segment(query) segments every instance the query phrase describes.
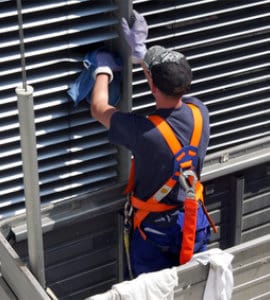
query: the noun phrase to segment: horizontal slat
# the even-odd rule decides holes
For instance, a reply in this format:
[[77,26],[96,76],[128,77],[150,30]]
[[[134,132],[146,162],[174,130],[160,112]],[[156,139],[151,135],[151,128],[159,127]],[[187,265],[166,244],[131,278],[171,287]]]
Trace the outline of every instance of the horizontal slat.
[[[116,161],[112,159],[112,155],[117,151],[113,150],[105,149],[104,151],[91,157],[91,153],[88,157],[85,153],[87,159],[83,160],[83,155],[77,156],[81,159],[73,159],[69,157],[62,161],[58,157],[54,163],[52,160],[48,167],[46,163],[46,169],[42,168],[39,169],[40,177],[40,183],[41,187],[45,184],[52,182],[56,184],[60,184],[60,180],[69,179],[69,182],[72,182],[73,177],[96,171],[97,172],[101,169],[117,165]],[[20,190],[23,190],[23,187],[19,179],[24,178],[22,173],[17,173],[17,174],[1,180],[2,188],[1,194],[3,197],[7,194]],[[11,181],[11,177],[16,177],[15,181]],[[19,184],[14,184],[19,180]],[[90,178],[88,177],[86,180]]]
[[[76,181],[75,184],[66,185],[60,190],[60,185],[63,181],[59,181],[58,184],[47,186],[45,191],[41,194],[41,207],[51,204],[65,201],[65,200],[77,198],[84,194],[96,192],[101,190],[109,186],[114,184],[118,175],[115,171],[109,171],[103,170],[99,176],[99,174],[95,174],[84,180]],[[23,202],[21,201],[23,197],[22,193],[15,193],[12,197],[12,201],[5,203],[9,206],[1,208],[0,219],[8,218],[27,213]],[[57,187],[59,190],[56,190]]]
[[[63,128],[62,133],[61,130],[57,131],[57,126],[55,126],[54,130],[46,130],[46,132],[43,130],[38,131],[39,134],[37,144],[37,149],[40,150],[43,148],[51,146],[55,146],[59,145],[59,147],[64,146],[64,143],[68,142],[71,138],[77,141],[78,145],[77,148],[79,148],[80,140],[83,138],[95,138],[99,139],[101,134],[107,135],[103,127],[102,126],[91,128],[90,124],[88,128],[83,128],[75,130],[71,130],[71,127],[68,131],[67,128]],[[13,154],[20,153],[20,147],[18,143],[17,147],[19,148],[14,148],[15,143],[20,141],[19,135],[18,137],[11,134],[15,132],[10,132],[10,135],[2,139],[2,152],[0,158],[4,158]],[[9,144],[13,144],[13,153],[9,149]],[[94,146],[95,142],[94,141],[88,144]],[[104,137],[104,141],[108,142],[108,139]],[[5,148],[8,148],[6,153]],[[98,140],[96,144],[99,144]],[[75,144],[75,142],[72,143]]]
[[[57,8],[64,8],[68,5],[73,5],[78,4],[78,0],[69,0],[65,1],[57,1],[59,2],[51,1],[43,1],[42,3],[38,3],[34,1],[29,1],[25,3],[24,4],[22,10],[23,14],[29,13],[33,13],[42,12],[45,10],[53,10]],[[8,6],[0,15],[2,18],[7,17],[13,16],[17,16],[17,10],[16,10],[12,7]],[[80,2],[91,2],[88,0],[80,0]],[[13,1],[8,1],[11,2]]]
[[[151,1],[133,1],[134,5],[142,3],[144,10],[144,15],[147,16],[154,14],[160,13],[164,13],[169,14],[170,12],[174,12],[178,10],[181,11],[188,8],[193,12],[193,16],[188,17],[195,19],[200,17],[200,16],[204,17],[212,14],[217,15],[227,13],[231,14],[247,8],[252,8],[260,6],[260,5],[269,3],[269,0],[259,1],[255,1],[252,3],[247,3],[244,1],[240,1],[236,3],[232,1],[225,4],[223,8],[220,4],[213,0],[199,1],[192,1],[191,3],[188,1],[186,1],[176,0],[173,5],[171,3],[163,1],[156,2],[156,6],[153,7]],[[208,13],[201,13],[204,8]]]
[[250,214],[244,216],[243,219],[243,229],[244,231],[249,229],[254,228],[267,223],[269,222],[269,217],[270,209],[269,207],[265,208],[265,209],[253,212]]
[[268,292],[269,291],[269,287],[270,275],[266,273],[266,275],[260,277],[256,277],[252,280],[234,288],[234,290],[233,297],[234,295],[236,300],[240,298],[244,299],[248,297],[249,298],[259,296],[260,294],[264,294]]
[[243,212],[246,216],[249,212],[250,213],[253,211],[257,211],[260,209],[265,209],[269,206],[270,192],[270,191],[266,191],[268,192],[257,194],[259,195],[254,196],[244,200],[243,207]]
[[255,228],[250,229],[243,232],[242,231],[241,242],[246,242],[266,235],[269,234],[270,230],[270,223],[266,224],[263,225],[259,226],[258,226]]
[[[47,183],[40,194],[42,205],[61,201],[71,198],[78,197],[83,194],[97,191],[103,188],[107,185],[112,185],[116,179],[118,174],[112,169],[105,170],[103,165],[103,171],[95,171],[95,173],[85,173],[82,178],[72,176],[69,180],[69,185],[66,181],[57,179],[57,183],[51,182]],[[22,202],[23,194],[23,190],[21,186],[16,187],[12,187],[13,191],[6,195],[2,195],[7,199],[1,203],[1,217],[10,217],[16,214],[11,210],[16,208],[17,214],[25,213],[24,203]],[[87,178],[83,178],[87,176]]]
[[[51,285],[52,290],[53,290],[58,294],[68,294],[73,295],[76,299],[76,294],[73,288],[74,283],[75,284],[78,290],[86,284],[85,280],[86,281],[93,286],[97,282],[112,280],[115,280],[114,275],[115,277],[115,273],[114,270],[116,267],[116,262],[115,261],[105,264],[101,267],[94,268],[91,270],[87,270],[89,271],[79,273],[71,277],[64,278],[65,283],[64,285],[62,280],[62,282],[57,282]],[[58,289],[58,284],[60,287],[60,283],[61,283],[61,286],[59,292]],[[90,278],[90,283],[89,281]]]

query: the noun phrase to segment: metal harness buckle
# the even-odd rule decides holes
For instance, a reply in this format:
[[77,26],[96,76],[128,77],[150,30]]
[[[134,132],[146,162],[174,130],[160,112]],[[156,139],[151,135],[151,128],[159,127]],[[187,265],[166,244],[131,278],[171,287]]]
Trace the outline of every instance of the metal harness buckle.
[[198,178],[196,174],[193,170],[188,169],[180,173],[179,177],[179,181],[182,187],[185,191],[186,193],[186,197],[192,199],[196,200],[196,184],[198,180]]

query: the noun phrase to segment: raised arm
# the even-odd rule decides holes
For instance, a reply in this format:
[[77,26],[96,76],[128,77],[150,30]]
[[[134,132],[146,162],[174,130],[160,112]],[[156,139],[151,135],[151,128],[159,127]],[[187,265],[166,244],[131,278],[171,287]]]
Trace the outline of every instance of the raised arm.
[[110,122],[112,114],[118,110],[115,107],[109,104],[109,85],[113,78],[113,71],[120,71],[121,67],[116,63],[114,58],[112,54],[107,51],[99,52],[96,58],[98,66],[94,73],[95,82],[94,87],[92,93],[92,97],[90,106],[92,117],[96,118],[99,122],[103,124],[106,128],[110,128]]
[[110,122],[112,114],[118,110],[115,107],[108,104],[109,100],[109,94],[108,90],[109,88],[110,74],[101,73],[96,76],[96,80],[92,94],[91,107],[91,111],[92,117],[96,118],[99,122],[103,124],[106,128],[110,128]]

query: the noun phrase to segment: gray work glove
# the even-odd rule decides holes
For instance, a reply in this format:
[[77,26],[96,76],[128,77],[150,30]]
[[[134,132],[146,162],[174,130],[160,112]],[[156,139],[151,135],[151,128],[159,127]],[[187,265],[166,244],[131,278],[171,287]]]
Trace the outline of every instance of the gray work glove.
[[94,73],[93,74],[95,80],[97,75],[97,74],[104,73],[109,75],[110,77],[110,83],[113,79],[113,72],[121,71],[122,70],[122,66],[118,64],[113,56],[110,52],[106,51],[99,51],[96,56],[96,61],[97,67]]
[[126,19],[122,17],[122,21],[121,24],[125,39],[129,45],[131,49],[132,57],[132,63],[137,64],[139,64],[143,62],[144,57],[147,50],[145,43],[146,40],[148,35],[148,28],[147,23],[143,16],[134,10],[133,12],[134,16],[131,17],[134,18],[130,21],[135,22],[131,25],[131,29]]

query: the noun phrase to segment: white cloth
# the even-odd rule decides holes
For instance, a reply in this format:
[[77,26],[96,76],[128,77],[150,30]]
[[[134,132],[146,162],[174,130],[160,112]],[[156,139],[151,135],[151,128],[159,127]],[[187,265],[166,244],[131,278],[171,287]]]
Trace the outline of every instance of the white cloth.
[[105,293],[94,295],[96,296],[92,296],[88,299],[91,300],[121,300],[119,293],[114,289],[111,289],[111,290]]
[[150,300],[174,300],[174,289],[178,283],[178,279],[177,275],[176,268],[172,268],[170,269],[164,269],[160,271],[142,274],[135,279],[128,281],[126,281],[113,285],[112,290],[106,293],[97,295],[90,298],[90,300]]
[[207,251],[196,254],[193,256],[192,261],[196,261],[204,265],[210,264],[208,276],[204,292],[203,300],[230,300],[232,295],[233,285],[234,283],[231,263],[234,257],[233,255],[216,248]]

